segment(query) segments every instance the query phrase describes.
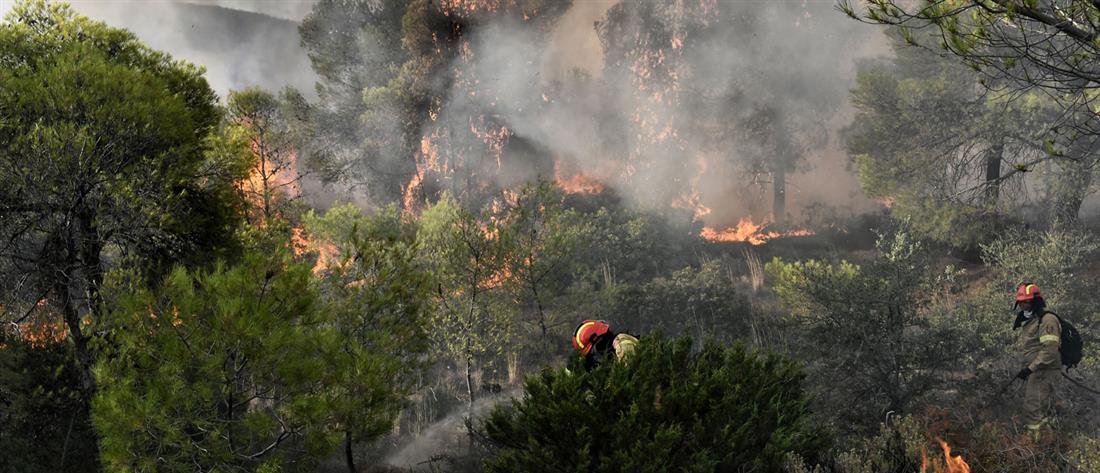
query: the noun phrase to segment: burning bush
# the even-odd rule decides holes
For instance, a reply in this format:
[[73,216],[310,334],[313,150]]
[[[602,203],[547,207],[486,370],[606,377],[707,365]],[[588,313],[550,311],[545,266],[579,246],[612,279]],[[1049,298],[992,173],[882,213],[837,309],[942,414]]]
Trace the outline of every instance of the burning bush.
[[494,410],[483,427],[491,452],[485,463],[486,472],[642,471],[780,471],[787,451],[815,461],[824,452],[827,440],[821,429],[810,422],[807,398],[800,385],[803,375],[793,362],[778,355],[750,353],[740,345],[730,348],[712,342],[693,352],[691,338],[671,340],[658,336],[644,339],[636,353],[624,363],[607,364],[587,373],[578,362],[570,369],[546,370],[526,381],[524,398]]

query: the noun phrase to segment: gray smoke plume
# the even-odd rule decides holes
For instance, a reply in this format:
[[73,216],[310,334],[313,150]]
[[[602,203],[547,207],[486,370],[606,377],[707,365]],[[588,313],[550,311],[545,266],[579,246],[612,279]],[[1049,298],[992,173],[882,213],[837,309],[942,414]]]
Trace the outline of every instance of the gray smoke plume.
[[[441,110],[439,123],[454,130],[468,129],[470,117],[489,111],[514,137],[530,144],[510,151],[494,177],[504,186],[553,173],[545,163],[539,164],[537,154],[572,162],[578,169],[609,184],[640,206],[661,206],[680,200],[683,207],[704,206],[711,210],[702,220],[713,225],[728,225],[747,215],[765,216],[770,209],[768,175],[761,163],[769,151],[753,140],[752,133],[786,135],[803,160],[787,174],[789,214],[820,203],[862,211],[872,205],[860,192],[836,133],[852,116],[847,93],[853,86],[857,59],[890,53],[879,30],[850,21],[825,2],[777,1],[769,2],[718,2],[717,7],[738,10],[706,33],[710,38],[694,47],[663,46],[659,67],[668,66],[681,87],[675,100],[649,99],[654,92],[638,90],[638,73],[630,63],[612,72],[595,27],[617,2],[576,2],[558,21],[548,37],[509,16],[471,29],[471,53],[454,67],[479,80],[475,90],[461,82],[446,94],[450,99]],[[613,26],[617,31],[643,35],[654,24],[627,7]],[[776,116],[763,132],[736,130],[765,109]],[[673,137],[655,143],[642,133],[661,134],[661,129],[646,130],[655,123]],[[698,99],[702,92],[728,101],[716,103]],[[724,115],[732,132],[714,129]],[[693,26],[662,24],[672,32]],[[610,130],[627,130],[616,138]],[[492,157],[483,156],[480,161],[492,163]]]

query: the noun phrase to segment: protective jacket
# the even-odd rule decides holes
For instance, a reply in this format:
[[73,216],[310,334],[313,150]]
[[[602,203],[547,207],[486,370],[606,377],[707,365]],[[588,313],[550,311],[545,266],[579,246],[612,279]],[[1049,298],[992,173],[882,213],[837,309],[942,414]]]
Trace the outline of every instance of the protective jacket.
[[617,361],[621,361],[628,357],[635,349],[638,342],[638,338],[626,333],[608,333],[607,336],[603,336],[596,340],[592,350],[585,357],[585,362],[586,368],[590,369],[594,368],[605,360],[613,357]]
[[634,351],[638,342],[637,338],[629,334],[621,333],[614,338],[612,345],[612,349],[618,361],[621,361]]
[[1061,336],[1061,327],[1057,316],[1045,312],[1042,316],[1033,316],[1025,319],[1020,328],[1019,345],[1023,361],[1030,370],[1034,372],[1047,369],[1059,370],[1061,366],[1061,359],[1059,351]]

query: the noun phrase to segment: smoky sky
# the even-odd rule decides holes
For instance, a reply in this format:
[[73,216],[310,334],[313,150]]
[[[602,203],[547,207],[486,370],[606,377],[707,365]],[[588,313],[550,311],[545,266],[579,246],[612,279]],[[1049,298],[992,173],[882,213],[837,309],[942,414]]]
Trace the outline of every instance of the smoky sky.
[[[166,52],[177,58],[205,67],[207,80],[222,99],[231,91],[256,86],[276,91],[291,85],[311,97],[316,79],[305,51],[301,48],[297,28],[298,23],[309,11],[313,1],[267,0],[201,0],[183,1],[161,0],[73,0],[68,2],[79,13],[104,22],[111,26],[130,30],[149,46]],[[15,3],[10,0],[0,0],[0,10],[6,12]]]

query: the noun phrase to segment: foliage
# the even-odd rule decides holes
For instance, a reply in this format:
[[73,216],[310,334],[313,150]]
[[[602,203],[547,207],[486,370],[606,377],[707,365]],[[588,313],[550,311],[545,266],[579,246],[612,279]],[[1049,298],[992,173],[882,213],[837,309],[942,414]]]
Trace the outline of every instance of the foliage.
[[[477,136],[478,130],[499,130],[494,103],[466,102],[460,119],[439,118],[444,104],[451,100],[460,100],[468,91],[454,88],[476,83],[486,88],[498,80],[484,76],[461,55],[464,45],[468,48],[470,25],[497,19],[523,23],[528,31],[547,35],[551,21],[564,12],[571,2],[531,0],[497,3],[488,8],[470,4],[426,0],[342,1],[328,0],[319,2],[301,25],[303,42],[321,79],[319,89],[320,101],[313,109],[317,124],[313,147],[321,150],[332,176],[364,185],[373,198],[388,203],[405,196],[407,206],[418,206],[422,197],[437,198],[445,190],[459,193],[484,191],[449,181],[454,168],[478,169],[490,160],[477,161],[488,155],[487,143]],[[416,160],[430,137],[443,142],[449,169],[418,169]],[[419,190],[406,187],[414,174],[427,187]],[[516,67],[537,67],[536,60]],[[478,95],[492,96],[504,94],[482,91]],[[529,97],[533,104],[541,102],[539,97]]]
[[441,199],[424,210],[420,217],[417,241],[424,262],[435,277],[436,286],[433,292],[434,307],[432,320],[434,347],[443,356],[464,364],[469,406],[472,410],[476,390],[472,379],[476,361],[484,357],[501,355],[514,332],[512,307],[499,296],[503,285],[509,277],[505,263],[512,244],[508,234],[501,232],[499,223],[463,209],[447,193]]
[[90,472],[98,471],[96,444],[87,405],[81,401],[79,366],[75,362],[72,346],[64,341],[30,342],[5,335],[0,337],[0,451],[6,452],[0,458],[0,471],[14,471],[30,473],[46,473],[59,471]]
[[411,392],[415,375],[424,364],[423,354],[428,348],[426,326],[429,310],[431,276],[420,261],[411,223],[392,206],[371,217],[364,216],[353,205],[331,208],[323,217],[307,216],[307,227],[326,242],[335,246],[339,260],[329,262],[321,282],[321,294],[333,312],[334,324],[340,335],[340,350],[347,365],[331,388],[338,397],[333,413],[348,432],[349,441],[365,441],[377,438],[391,429],[395,418]]
[[[766,271],[774,283],[774,291],[782,303],[788,307],[803,339],[799,353],[806,362],[823,410],[844,427],[858,430],[873,426],[889,412],[907,412],[931,392],[949,382],[945,375],[958,369],[966,348],[950,314],[938,307],[939,300],[958,290],[957,272],[949,267],[942,273],[935,272],[925,243],[915,239],[905,227],[879,237],[876,259],[863,267],[844,262],[830,264],[816,260],[788,263],[777,258],[767,264]],[[838,386],[836,379],[848,380]]]
[[[1019,209],[1027,201],[1024,193],[1016,190],[1026,185],[1024,176],[1049,158],[1042,145],[1050,125],[1057,115],[1051,102],[1038,94],[1011,95],[1005,87],[988,89],[979,85],[977,73],[926,50],[908,47],[894,30],[891,35],[896,57],[890,61],[871,61],[860,64],[852,100],[858,112],[846,132],[846,146],[854,157],[865,194],[890,201],[893,214],[910,219],[913,228],[922,235],[963,248],[975,249],[977,244],[989,241],[1002,227],[1003,214]],[[1072,185],[1064,180],[1051,181],[1048,199],[1061,202],[1068,200],[1055,194]],[[1045,173],[1063,176],[1067,173],[1052,164],[1038,167]],[[1075,218],[1079,203],[1070,211]]]
[[560,192],[549,182],[536,182],[520,189],[513,200],[509,201],[494,217],[499,221],[499,231],[507,236],[511,247],[503,263],[509,276],[508,288],[520,314],[520,322],[527,324],[540,356],[546,357],[557,352],[552,334],[559,334],[564,326],[571,326],[577,315],[570,312],[572,304],[564,300],[574,272],[581,266],[576,257],[580,254],[584,245],[591,241],[593,225],[589,216],[565,207]]
[[1014,232],[1009,232],[1000,238],[982,247],[983,260],[995,271],[997,287],[1008,295],[1022,282],[1039,283],[1049,307],[1064,307],[1069,311],[1083,314],[1096,306],[1090,295],[1097,294],[1094,279],[1081,276],[1100,247],[1100,241],[1091,233],[1083,229],[1068,227],[1056,227],[1045,231],[1022,228]]
[[107,468],[121,470],[191,471],[196,470],[249,471],[272,457],[295,462],[301,454],[319,454],[329,451],[335,439],[329,430],[333,413],[333,394],[328,388],[337,386],[348,365],[340,350],[341,339],[331,323],[333,313],[321,303],[306,266],[287,262],[281,251],[271,255],[250,254],[240,266],[219,266],[209,272],[175,269],[154,292],[124,278],[102,328],[109,331],[113,346],[96,366],[96,376],[102,387],[93,404],[93,417],[103,438],[102,455]]
[[[869,23],[900,26],[904,37],[912,44],[948,51],[992,80],[1010,82],[1016,90],[1040,89],[1057,101],[1064,112],[1060,133],[1056,127],[1053,131],[1074,140],[1081,138],[1094,150],[1100,124],[1095,117],[1096,79],[1098,75],[1096,64],[1098,27],[1094,20],[1100,13],[1100,4],[1084,0],[1069,0],[1050,2],[1027,0],[964,1],[956,0],[939,0],[917,4],[892,0],[866,0],[858,13],[849,0],[841,0],[838,6],[850,16]],[[933,34],[918,36],[914,32],[931,29]],[[1089,162],[1095,162],[1096,154],[1090,153]]]
[[206,155],[206,139],[220,120],[213,92],[201,76],[202,70],[145,47],[130,33],[75,14],[70,7],[38,0],[17,3],[0,26],[0,135],[0,231],[4,242],[0,257],[13,262],[12,268],[38,298],[47,297],[64,315],[83,373],[82,386],[89,397],[94,388],[89,371],[92,360],[81,319],[89,312],[99,311],[98,292],[108,260],[130,259],[156,275],[174,263],[199,264],[236,253],[233,234],[237,227],[239,203],[233,197],[234,167]]
[[723,340],[748,339],[751,306],[745,296],[737,292],[734,281],[728,270],[719,261],[707,261],[698,268],[687,267],[677,271],[666,277],[657,277],[648,282],[634,285],[623,284],[615,288],[615,294],[610,319],[623,329],[645,333],[656,330],[676,335],[689,334],[697,338],[712,337]]
[[289,89],[277,96],[258,88],[230,92],[227,107],[228,134],[237,137],[248,151],[250,177],[238,184],[245,200],[252,204],[248,217],[252,225],[262,225],[277,217],[286,218],[292,201],[300,195],[300,176],[297,156],[304,142],[303,134],[307,132],[301,96]]
[[712,342],[695,352],[690,339],[669,340],[657,336],[647,337],[625,363],[609,363],[587,373],[578,361],[569,369],[547,369],[526,379],[524,397],[494,410],[483,426],[490,453],[484,464],[487,472],[529,471],[534,472],[589,471],[597,472],[726,471],[780,471],[785,452],[795,452],[815,462],[826,446],[825,434],[810,422],[807,399],[800,386],[802,373],[794,363],[778,355],[749,353],[741,346],[727,348]]
[[[614,156],[632,169],[630,178],[642,191],[637,197],[641,202],[672,203],[701,174],[708,187],[723,186],[721,182],[709,181],[707,174],[722,171],[703,167],[709,164],[699,156],[729,156],[727,166],[743,178],[727,184],[731,191],[752,185],[761,191],[771,190],[773,218],[781,223],[786,217],[786,175],[805,165],[806,158],[828,141],[825,123],[830,120],[847,85],[847,80],[809,65],[820,58],[845,56],[854,37],[830,35],[830,25],[841,20],[824,4],[780,2],[751,3],[727,2],[681,4],[667,1],[617,2],[595,26],[603,47],[605,94],[613,101],[629,104],[623,113],[645,117],[644,121],[617,126],[600,124],[608,149],[628,156]],[[661,165],[664,156],[670,157],[675,166]],[[829,33],[831,41],[818,41]]]

